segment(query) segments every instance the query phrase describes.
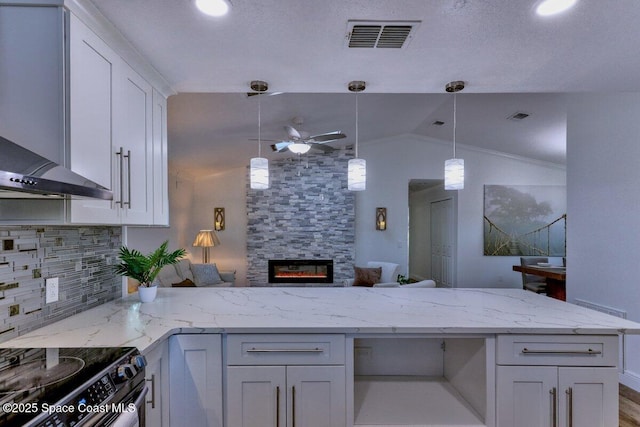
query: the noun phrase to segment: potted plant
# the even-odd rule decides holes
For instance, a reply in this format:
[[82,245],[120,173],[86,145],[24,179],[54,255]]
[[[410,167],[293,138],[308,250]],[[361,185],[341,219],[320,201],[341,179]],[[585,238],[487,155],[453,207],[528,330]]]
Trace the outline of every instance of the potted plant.
[[170,252],[167,251],[168,241],[165,241],[161,246],[154,251],[146,255],[135,249],[129,249],[125,246],[121,247],[119,252],[120,264],[116,266],[116,273],[122,276],[129,277],[138,281],[140,285],[138,289],[142,302],[148,302],[154,300],[157,290],[157,286],[154,281],[162,267],[176,263],[187,253],[183,248]]

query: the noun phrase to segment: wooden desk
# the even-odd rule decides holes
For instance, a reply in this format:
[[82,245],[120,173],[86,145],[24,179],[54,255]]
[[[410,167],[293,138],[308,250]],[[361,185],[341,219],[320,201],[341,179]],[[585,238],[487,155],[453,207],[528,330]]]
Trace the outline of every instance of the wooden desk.
[[566,301],[566,269],[562,267],[545,267],[529,266],[513,265],[513,271],[544,277],[547,285],[547,295],[554,298],[564,301]]

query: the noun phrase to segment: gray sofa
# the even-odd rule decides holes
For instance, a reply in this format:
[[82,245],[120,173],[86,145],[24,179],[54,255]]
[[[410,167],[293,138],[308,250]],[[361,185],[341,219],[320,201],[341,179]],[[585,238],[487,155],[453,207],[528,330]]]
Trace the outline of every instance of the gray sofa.
[[235,285],[235,271],[223,271],[218,269],[215,263],[205,264],[201,264],[191,263],[189,259],[184,259],[173,265],[168,265],[162,268],[156,279],[161,287],[230,287]]

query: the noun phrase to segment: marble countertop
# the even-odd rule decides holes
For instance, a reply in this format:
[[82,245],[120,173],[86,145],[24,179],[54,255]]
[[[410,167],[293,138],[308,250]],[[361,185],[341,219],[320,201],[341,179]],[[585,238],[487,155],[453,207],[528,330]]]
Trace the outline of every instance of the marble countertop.
[[107,303],[0,344],[0,347],[76,347],[99,346],[134,346],[143,351],[151,349],[158,340],[175,333],[239,332],[254,333],[363,333],[490,334],[502,333],[571,334],[608,334],[627,333],[640,334],[640,324],[621,319],[533,293],[515,289],[435,289],[369,288],[160,288],[155,302],[140,304],[137,294]]

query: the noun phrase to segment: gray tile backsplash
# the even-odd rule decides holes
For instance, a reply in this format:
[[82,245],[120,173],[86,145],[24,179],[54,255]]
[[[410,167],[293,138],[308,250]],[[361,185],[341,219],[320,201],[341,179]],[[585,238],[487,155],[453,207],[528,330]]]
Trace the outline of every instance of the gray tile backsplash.
[[[15,226],[11,227],[0,227],[0,342],[4,341],[117,298],[121,296],[121,278],[114,274],[112,266],[117,262],[118,251],[122,243],[120,227]],[[45,304],[45,279],[59,277],[59,301]]]

